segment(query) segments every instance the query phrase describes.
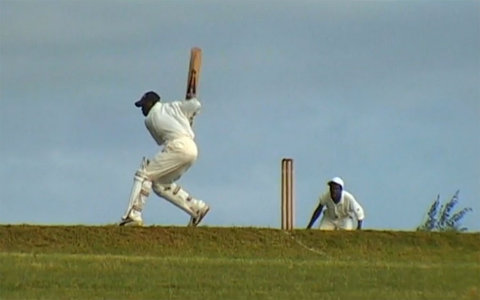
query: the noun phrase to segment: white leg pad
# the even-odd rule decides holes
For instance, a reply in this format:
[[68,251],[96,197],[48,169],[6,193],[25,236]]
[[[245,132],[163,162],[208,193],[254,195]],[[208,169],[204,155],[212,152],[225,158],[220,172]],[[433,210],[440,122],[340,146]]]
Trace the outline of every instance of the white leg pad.
[[196,218],[199,209],[206,205],[202,200],[199,200],[192,197],[184,190],[179,186],[174,183],[170,184],[166,184],[154,183],[153,188],[154,192],[159,196],[165,199],[181,209],[191,216]]
[[135,219],[141,219],[141,213],[145,205],[147,199],[151,191],[152,187],[152,183],[147,177],[145,171],[146,164],[149,162],[144,158],[141,166],[139,170],[135,173],[133,186],[131,192],[127,209],[123,217],[125,220],[129,215]]

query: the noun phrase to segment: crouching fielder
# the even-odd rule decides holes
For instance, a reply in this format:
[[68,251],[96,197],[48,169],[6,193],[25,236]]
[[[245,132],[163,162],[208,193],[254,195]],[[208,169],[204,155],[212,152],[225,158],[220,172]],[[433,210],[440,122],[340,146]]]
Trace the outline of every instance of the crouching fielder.
[[346,230],[361,229],[364,216],[364,211],[360,204],[355,199],[352,194],[344,190],[344,183],[342,179],[338,177],[336,177],[328,181],[329,191],[319,197],[319,203],[312,216],[307,228],[309,230],[322,212],[323,208],[326,207],[322,218],[320,222],[319,228],[323,230],[336,230],[341,229]]
[[159,146],[164,146],[150,161],[144,158],[139,169],[135,172],[134,181],[126,212],[121,221],[120,226],[134,225],[143,226],[142,212],[148,197],[152,189],[159,196],[170,202],[191,216],[189,226],[197,226],[208,212],[210,207],[203,201],[194,198],[180,186],[175,183],[193,164],[197,157],[197,147],[194,141],[194,133],[192,127],[193,119],[200,109],[201,105],[197,98],[193,97],[185,100],[166,103],[160,102],[160,96],[152,91],[144,94],[142,98],[135,103],[135,107],[140,107],[145,118],[145,125],[153,138]]

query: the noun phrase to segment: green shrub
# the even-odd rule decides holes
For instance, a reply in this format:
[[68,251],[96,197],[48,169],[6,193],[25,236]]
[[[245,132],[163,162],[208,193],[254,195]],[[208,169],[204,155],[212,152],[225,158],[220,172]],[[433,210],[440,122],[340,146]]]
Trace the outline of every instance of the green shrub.
[[432,204],[430,208],[427,213],[426,219],[421,225],[417,227],[417,231],[439,231],[443,232],[448,231],[459,232],[463,232],[469,229],[465,227],[461,227],[461,220],[465,217],[466,213],[472,211],[472,208],[468,207],[454,213],[453,212],[454,207],[456,206],[459,200],[459,189],[456,192],[448,202],[440,206],[440,195],[438,195],[436,200]]

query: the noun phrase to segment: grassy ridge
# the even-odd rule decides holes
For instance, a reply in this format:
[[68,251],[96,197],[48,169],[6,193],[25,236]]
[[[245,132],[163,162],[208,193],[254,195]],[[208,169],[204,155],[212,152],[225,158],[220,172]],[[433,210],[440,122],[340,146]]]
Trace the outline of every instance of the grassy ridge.
[[480,299],[480,234],[371,231],[351,232],[328,232],[297,230],[289,233],[274,229],[263,228],[159,227],[127,228],[112,226],[0,226],[0,299],[50,298],[91,299],[192,299],[202,297],[206,299],[463,299]]
[[480,234],[409,232],[375,231],[347,232],[336,231],[332,232],[323,232],[316,230],[297,230],[290,233],[275,229],[261,228],[223,228],[201,227],[197,228],[179,227],[143,227],[139,228],[110,226],[91,227],[87,226],[31,226],[27,225],[13,226],[0,226],[0,252],[108,254],[143,255],[191,255],[212,257],[257,257],[297,257],[317,259],[319,255],[333,258],[372,259],[410,259],[417,255],[422,255],[429,261],[459,261],[479,259]]

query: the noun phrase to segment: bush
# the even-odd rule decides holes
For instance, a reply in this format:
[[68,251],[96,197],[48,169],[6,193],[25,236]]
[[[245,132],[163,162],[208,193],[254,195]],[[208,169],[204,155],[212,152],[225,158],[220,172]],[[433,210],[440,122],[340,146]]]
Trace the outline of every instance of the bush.
[[452,214],[453,209],[458,202],[459,190],[457,190],[450,200],[439,208],[440,204],[440,195],[438,195],[436,200],[432,204],[430,208],[427,213],[426,219],[421,225],[417,227],[417,231],[439,231],[443,232],[447,231],[462,232],[469,230],[465,227],[461,227],[461,220],[465,217],[466,213],[472,211],[472,208],[468,207],[461,210],[457,212]]

